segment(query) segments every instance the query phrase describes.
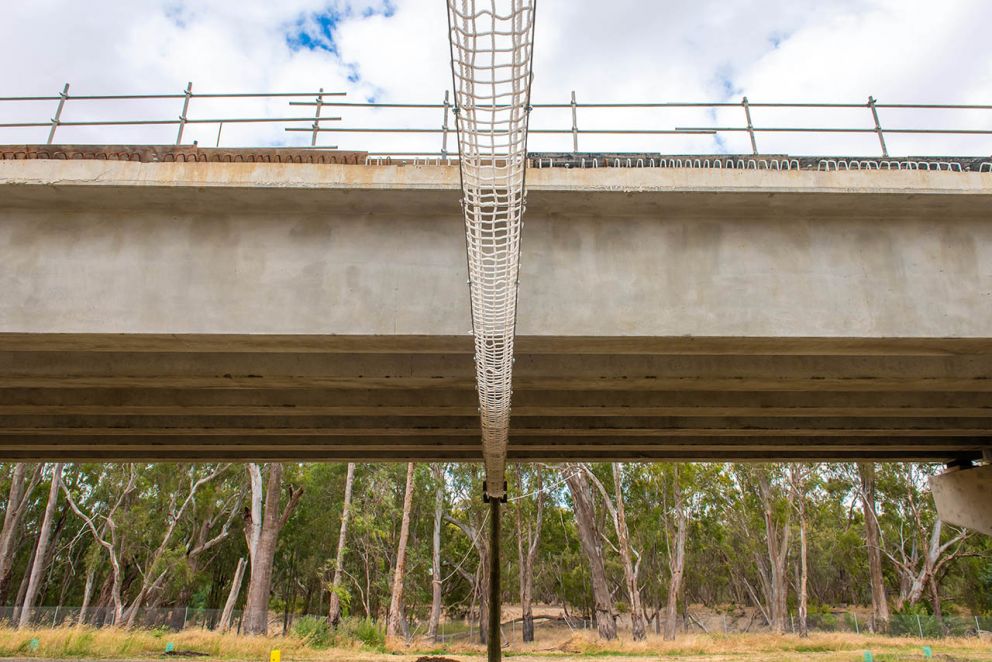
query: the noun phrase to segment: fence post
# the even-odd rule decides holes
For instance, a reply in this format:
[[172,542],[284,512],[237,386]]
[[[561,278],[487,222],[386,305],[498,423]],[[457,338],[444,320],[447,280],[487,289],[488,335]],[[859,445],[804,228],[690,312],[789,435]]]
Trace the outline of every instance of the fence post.
[[55,115],[52,119],[52,126],[46,144],[52,145],[53,143],[56,131],[59,125],[62,112],[65,104],[68,98],[68,92],[70,87],[70,83],[65,83],[64,87],[59,96],[60,98]]
[[59,609],[59,605],[57,605],[54,612],[53,617],[52,628],[56,627],[56,623],[58,615]]
[[854,612],[853,615],[854,623],[856,631],[856,634],[860,635],[860,629],[858,620],[856,612]]
[[875,131],[878,137],[882,151],[883,157],[888,157],[889,155],[880,123],[876,107],[876,101],[873,96],[869,96],[868,101],[868,105],[871,110],[875,126]]
[[186,606],[184,611],[184,615],[183,624],[181,629],[183,630],[185,629],[188,615],[188,606]]
[[916,617],[918,624],[918,629],[920,638],[923,638],[923,633],[922,629],[921,618],[919,614],[917,614]]
[[183,105],[182,112],[179,118],[179,127],[177,136],[176,145],[181,145],[184,131],[187,120],[187,114],[191,96],[192,82],[188,82],[185,92],[184,104]]
[[443,108],[442,135],[442,142],[441,153],[442,159],[447,159],[447,147],[449,126],[448,122],[449,120],[450,98],[449,99],[450,91],[446,90],[444,95]]
[[742,105],[745,112],[747,129],[751,143],[753,155],[758,155],[758,149],[756,143],[756,138],[753,126],[748,99],[745,95],[742,99]]
[[979,616],[975,615],[974,618],[976,625],[976,635],[980,637],[982,632],[979,620]]
[[573,153],[578,153],[578,138],[577,115],[577,108],[575,90],[571,91],[571,92],[571,99],[570,103],[571,107],[572,123],[572,128],[571,126],[573,141]]
[[312,128],[311,146],[316,146],[319,132],[319,123],[322,105],[323,91],[325,90],[321,87],[316,98],[316,106],[314,122]]

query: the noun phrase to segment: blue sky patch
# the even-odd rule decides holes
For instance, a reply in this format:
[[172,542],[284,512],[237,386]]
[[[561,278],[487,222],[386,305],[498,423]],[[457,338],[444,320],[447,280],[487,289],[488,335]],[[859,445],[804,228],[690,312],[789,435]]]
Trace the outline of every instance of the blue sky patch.
[[[330,5],[323,11],[300,16],[287,30],[286,43],[291,50],[321,50],[332,53],[338,54],[335,38],[335,33],[341,21],[355,16],[354,10],[347,2],[342,9]],[[392,17],[398,9],[392,0],[382,0],[378,5],[365,8],[360,15],[364,18],[375,16]]]
[[291,50],[322,50],[337,54],[337,48],[334,37],[334,33],[343,16],[335,10],[330,10],[308,16],[301,17],[288,32],[286,39],[287,44]]

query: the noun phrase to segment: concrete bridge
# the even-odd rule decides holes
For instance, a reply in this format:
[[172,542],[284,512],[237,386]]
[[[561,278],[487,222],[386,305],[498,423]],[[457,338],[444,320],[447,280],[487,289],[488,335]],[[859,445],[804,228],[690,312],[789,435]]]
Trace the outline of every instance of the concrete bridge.
[[[107,161],[102,158],[0,160],[0,459],[481,460],[457,167],[448,165],[366,165],[361,157],[337,164]],[[543,460],[975,460],[992,451],[992,173],[914,171],[779,171],[690,168],[537,168],[531,170],[523,252],[510,460]]]

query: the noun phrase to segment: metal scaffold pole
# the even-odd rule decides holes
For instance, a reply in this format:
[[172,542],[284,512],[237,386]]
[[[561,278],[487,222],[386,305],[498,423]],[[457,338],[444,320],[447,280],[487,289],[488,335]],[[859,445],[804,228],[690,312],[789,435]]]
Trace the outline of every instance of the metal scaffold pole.
[[489,616],[487,640],[487,658],[489,662],[499,662],[501,658],[501,630],[500,547],[500,498],[489,498],[490,508],[490,562],[489,575],[490,579],[489,594]]

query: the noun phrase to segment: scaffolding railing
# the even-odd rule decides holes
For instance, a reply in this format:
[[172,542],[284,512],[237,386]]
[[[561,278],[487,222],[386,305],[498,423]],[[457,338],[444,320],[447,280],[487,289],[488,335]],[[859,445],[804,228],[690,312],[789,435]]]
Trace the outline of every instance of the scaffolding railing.
[[[337,149],[335,145],[321,144],[321,137],[388,134],[420,137],[425,149],[367,149],[371,157],[416,157],[450,159],[456,155],[454,117],[458,111],[447,91],[434,103],[388,103],[341,100],[347,93],[326,91],[235,93],[194,93],[192,82],[181,91],[157,94],[71,94],[68,82],[58,94],[37,96],[0,96],[0,144],[23,144],[19,130],[48,128],[46,144],[59,144],[68,128],[175,126],[175,145],[189,144],[186,131],[193,126],[216,125],[216,136],[210,135],[214,146],[221,147],[225,125],[258,124],[275,126],[286,139],[274,139],[269,135],[250,146]],[[742,136],[744,149],[731,153],[758,155],[793,153],[762,144],[770,137],[783,134],[819,136],[827,148],[839,135],[871,137],[876,143],[875,153],[865,156],[893,157],[890,141],[896,136],[992,137],[992,104],[887,103],[870,96],[862,103],[781,102],[750,101],[748,96],[736,101],[579,102],[573,90],[568,101],[531,104],[530,136],[559,136],[570,142],[571,154],[582,154],[588,140],[598,136],[638,136],[643,138],[696,137],[707,139],[703,153],[720,154],[719,141],[731,136]],[[247,100],[286,101],[286,112],[244,116],[223,114],[196,115],[198,102]],[[72,118],[73,111],[100,102],[114,105],[114,115],[126,111],[125,103],[140,101],[157,102],[151,116]],[[651,122],[651,111],[705,111],[708,121],[662,126],[634,125]],[[34,103],[51,103],[49,119],[16,120],[16,107]],[[855,121],[843,125],[823,126],[803,123],[811,117],[823,119],[825,112],[837,113],[830,118],[840,120],[843,113],[855,113]],[[370,110],[386,120],[383,126],[347,123],[341,115],[351,113],[367,119]],[[413,125],[413,114],[405,111],[432,111],[438,114],[437,123]],[[787,113],[788,125],[760,121],[762,113],[772,113],[781,121],[782,112]],[[164,102],[175,102],[176,116],[162,116]],[[973,126],[963,126],[955,117],[970,116]],[[293,134],[306,134],[308,145],[289,136]],[[932,114],[939,113],[945,124],[933,125]],[[127,144],[150,144],[141,135]],[[992,155],[991,141],[985,155]],[[729,112],[739,117],[736,124]],[[557,148],[555,153],[570,153]]]

